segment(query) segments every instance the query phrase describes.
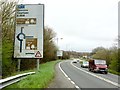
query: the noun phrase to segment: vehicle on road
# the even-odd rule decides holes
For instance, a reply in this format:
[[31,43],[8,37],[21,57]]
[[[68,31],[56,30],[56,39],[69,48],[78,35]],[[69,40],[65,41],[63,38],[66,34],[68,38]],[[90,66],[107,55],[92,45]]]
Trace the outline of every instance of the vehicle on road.
[[71,62],[76,63],[77,63],[77,59],[76,61],[75,59]]
[[76,59],[77,61],[78,64],[80,61],[80,59]]
[[88,68],[89,64],[89,62],[84,60],[84,61],[81,62],[81,67],[86,68]]
[[79,59],[75,59],[74,58],[73,63],[79,63],[81,61]]
[[104,72],[106,75],[108,72],[108,68],[106,64],[106,61],[104,60],[100,60],[92,59],[94,60],[89,60],[89,68],[88,66],[89,71],[98,72]]

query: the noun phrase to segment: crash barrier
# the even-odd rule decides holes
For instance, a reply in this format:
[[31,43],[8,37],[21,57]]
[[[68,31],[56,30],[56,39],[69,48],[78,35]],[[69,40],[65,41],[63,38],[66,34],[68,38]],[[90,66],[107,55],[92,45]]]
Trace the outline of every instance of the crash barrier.
[[17,82],[24,78],[28,75],[35,74],[35,72],[30,72],[26,73],[20,74],[13,76],[3,79],[0,79],[0,89],[1,89],[7,86]]

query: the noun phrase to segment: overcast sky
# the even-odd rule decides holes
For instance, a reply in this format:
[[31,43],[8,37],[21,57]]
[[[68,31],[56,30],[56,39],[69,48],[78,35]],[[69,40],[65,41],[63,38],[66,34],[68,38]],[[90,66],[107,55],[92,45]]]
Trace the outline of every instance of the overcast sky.
[[41,3],[41,4],[45,4],[45,26],[49,26],[50,27],[57,33],[57,37],[56,38],[64,38],[61,40],[59,39],[58,42],[60,49],[65,50],[70,50],[86,52],[86,51],[90,51],[95,48],[101,46],[108,48],[114,45],[115,41],[116,38],[117,40],[118,32],[118,1],[120,0],[24,0],[20,3],[36,4]]

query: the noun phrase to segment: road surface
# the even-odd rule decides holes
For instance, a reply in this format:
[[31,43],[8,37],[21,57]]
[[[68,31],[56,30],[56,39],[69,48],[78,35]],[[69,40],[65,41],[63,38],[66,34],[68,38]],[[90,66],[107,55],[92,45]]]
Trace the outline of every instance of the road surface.
[[[59,72],[60,74],[60,70],[61,72],[63,75],[64,76],[60,76],[61,77],[67,78],[72,85],[76,88],[82,89],[83,88],[97,88],[95,89],[100,88],[109,88],[111,90],[118,90],[118,88],[120,85],[118,83],[118,76],[113,74],[108,73],[108,74],[93,73],[93,72],[88,71],[88,68],[81,68],[80,63],[72,63],[72,60],[66,60],[68,61],[64,61],[60,63],[56,66],[59,68]],[[62,87],[63,86],[59,87],[56,88],[65,88],[67,87]],[[55,81],[54,83],[58,84],[57,83]],[[59,77],[59,75],[58,74],[58,79]],[[63,83],[66,84],[65,82]],[[59,84],[60,84],[62,83],[58,83]],[[65,79],[63,80],[65,81]],[[54,88],[53,86],[52,88]]]

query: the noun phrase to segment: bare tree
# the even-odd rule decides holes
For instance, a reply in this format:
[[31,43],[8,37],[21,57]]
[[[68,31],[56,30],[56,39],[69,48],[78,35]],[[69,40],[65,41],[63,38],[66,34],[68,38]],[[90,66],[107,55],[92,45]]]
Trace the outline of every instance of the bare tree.
[[51,28],[47,27],[45,27],[44,32],[44,53],[43,62],[51,61],[52,60],[56,59],[56,54],[57,48],[54,42],[54,37],[55,39],[56,34]]

